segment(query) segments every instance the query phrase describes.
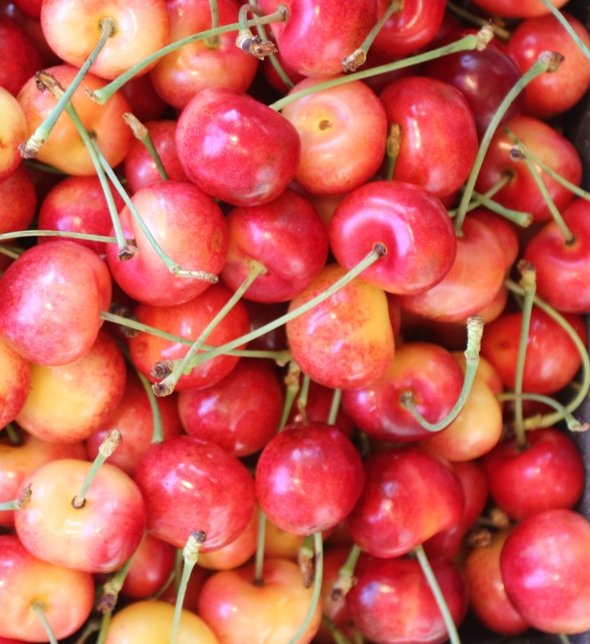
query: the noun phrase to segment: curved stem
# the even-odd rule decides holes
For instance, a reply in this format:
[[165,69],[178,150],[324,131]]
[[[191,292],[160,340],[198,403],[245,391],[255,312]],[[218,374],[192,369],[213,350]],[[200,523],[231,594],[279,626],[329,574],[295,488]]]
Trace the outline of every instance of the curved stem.
[[269,108],[279,111],[287,105],[309,95],[354,81],[372,77],[426,62],[457,52],[482,48],[489,42],[491,30],[483,27],[477,35],[471,34],[447,45],[410,57],[344,76],[331,79],[288,95],[271,104]]
[[198,560],[200,549],[205,540],[206,536],[204,532],[197,531],[190,534],[186,544],[182,552],[184,564],[176,601],[170,641],[170,644],[177,644],[183,605],[186,592],[192,571]]
[[[211,16],[211,30],[216,30],[219,26],[220,22],[218,0],[209,0],[209,4]],[[205,39],[203,44],[210,49],[218,49],[220,42],[219,33],[209,38]]]
[[563,57],[555,52],[543,52],[529,70],[518,79],[499,105],[483,136],[473,165],[465,187],[455,220],[455,233],[460,235],[467,208],[472,197],[476,181],[493,137],[501,121],[512,103],[528,84],[540,75],[549,71],[556,71]]
[[138,377],[145,391],[148,398],[153,420],[153,425],[151,443],[153,444],[160,443],[164,441],[162,420],[159,406],[150,382],[145,376],[138,371],[136,371]]
[[335,624],[330,618],[323,614],[322,617],[322,623],[329,632],[334,644],[350,644],[350,641]]
[[172,372],[159,382],[152,385],[153,392],[158,396],[166,396],[171,394],[182,375],[190,371],[190,362],[203,346],[204,342],[220,323],[230,312],[241,299],[244,294],[255,280],[258,276],[266,272],[266,268],[259,262],[253,262],[250,267],[248,274],[242,283],[235,291],[230,298],[211,320],[206,326],[198,337],[191,345],[188,351],[181,361],[175,361]]
[[457,629],[444,596],[422,545],[418,545],[414,550],[417,559],[434,597],[439,609],[445,623],[451,644],[460,644],[460,640]]
[[455,420],[463,408],[471,391],[479,363],[479,358],[481,339],[483,332],[483,320],[479,317],[475,316],[469,318],[467,322],[467,347],[464,354],[466,359],[466,366],[464,380],[461,392],[454,406],[443,419],[436,423],[432,423],[425,419],[416,408],[413,398],[413,393],[409,391],[404,392],[401,397],[401,403],[404,408],[409,411],[421,426],[428,431],[435,432],[442,430]]
[[[287,88],[290,89],[295,85],[289,77],[282,65],[275,52],[273,51],[268,54],[268,58],[275,71],[280,79]],[[263,24],[257,24],[256,27],[258,35],[262,41],[268,41],[269,39]],[[256,0],[250,0],[250,4],[257,8],[258,6]]]
[[[8,257],[12,259],[18,259],[24,250],[6,246],[0,244],[0,255]],[[0,271],[0,275],[3,273]]]
[[126,123],[131,129],[135,138],[140,141],[147,151],[155,165],[159,175],[162,180],[167,181],[169,176],[164,166],[161,158],[153,142],[153,140],[146,126],[133,114],[129,112],[123,113],[123,118]]
[[[37,229],[35,230],[28,230],[5,233],[0,234],[0,242],[12,239],[34,237],[53,237],[75,239],[107,243],[117,243],[117,238],[109,236],[87,233],[68,231],[47,230],[43,229]],[[127,240],[130,244],[132,240]]]
[[331,601],[337,601],[346,596],[349,591],[352,587],[354,582],[354,574],[357,563],[362,551],[358,545],[354,543],[345,562],[340,569],[338,576],[334,583],[333,587],[330,594]]
[[309,608],[304,620],[297,630],[294,636],[289,640],[289,644],[298,644],[303,636],[306,632],[313,619],[319,604],[323,575],[323,546],[322,533],[318,532],[313,535],[315,558],[315,567],[313,591]]
[[[240,26],[238,34],[235,42],[236,46],[244,52],[262,60],[268,56],[276,52],[276,46],[272,41],[265,38],[263,39],[261,35],[254,35],[248,26],[247,17],[250,13],[257,18],[264,14],[255,4],[245,3],[239,8],[238,21]],[[287,18],[287,8],[283,7],[285,12],[283,20]]]
[[106,460],[110,457],[121,442],[121,434],[119,430],[113,429],[105,438],[99,447],[99,451],[88,472],[78,493],[72,501],[72,506],[76,509],[80,509],[84,507],[86,501],[85,497],[97,473]]
[[540,0],[549,10],[558,21],[585,56],[590,59],[590,50],[584,41],[580,37],[569,22],[558,8],[549,0]]
[[[586,423],[582,423],[569,411],[561,404],[547,395],[538,394],[522,393],[518,395],[514,393],[507,392],[500,394],[496,397],[499,402],[508,401],[516,401],[517,399],[528,400],[542,403],[556,410],[561,415],[561,419],[565,421],[569,431],[578,432],[586,431],[590,428],[590,424]],[[524,429],[533,429],[537,427],[530,423],[530,426]]]
[[342,67],[344,72],[354,72],[359,67],[363,65],[366,61],[368,51],[383,26],[393,14],[401,11],[404,6],[404,0],[390,0],[389,4],[383,14],[376,23],[359,47],[353,52],[342,60]]
[[35,614],[41,623],[46,634],[48,641],[52,644],[59,644],[56,638],[52,628],[47,618],[45,611],[45,606],[42,601],[35,600],[31,605],[31,609]]
[[310,378],[307,374],[301,374],[303,375],[299,392],[297,399],[297,412],[296,421],[305,423],[307,419],[307,411],[306,413],[309,391],[311,381]]
[[24,158],[34,158],[49,136],[59,117],[70,102],[74,93],[86,76],[90,68],[104,47],[109,37],[114,33],[115,25],[113,19],[108,17],[100,20],[99,26],[101,34],[97,43],[82,66],[78,71],[67,89],[60,98],[50,113],[36,129],[26,142],[20,149],[21,153]]
[[385,255],[387,251],[383,244],[377,243],[374,248],[359,263],[323,292],[296,308],[243,336],[195,357],[194,364],[197,365],[257,338],[283,325],[310,310],[333,295],[353,280],[369,267]]
[[[219,26],[215,29],[211,29],[191,35],[168,45],[154,52],[142,60],[105,86],[92,92],[88,92],[93,100],[99,104],[103,105],[110,97],[131,79],[146,68],[170,53],[174,52],[186,45],[201,40],[207,40],[218,35],[235,31],[240,27],[239,23],[230,23],[232,24]],[[248,27],[256,26],[258,24],[269,24],[273,22],[283,21],[285,14],[284,8],[280,7],[276,12],[247,22]]]

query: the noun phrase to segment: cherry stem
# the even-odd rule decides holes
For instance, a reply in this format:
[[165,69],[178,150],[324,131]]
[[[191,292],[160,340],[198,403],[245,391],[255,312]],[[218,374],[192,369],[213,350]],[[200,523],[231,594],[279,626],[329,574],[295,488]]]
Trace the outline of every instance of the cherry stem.
[[312,535],[308,535],[304,539],[298,551],[297,561],[302,577],[303,584],[305,588],[310,588],[313,582],[315,570],[314,553],[314,541]]
[[202,531],[195,531],[190,534],[186,544],[182,552],[184,564],[175,606],[173,623],[171,635],[170,644],[177,644],[183,605],[188,584],[192,572],[198,560],[200,550],[206,539],[206,534]]
[[384,180],[392,180],[394,173],[397,160],[400,151],[402,134],[402,130],[400,125],[396,123],[390,125],[386,143],[386,148]]
[[110,577],[108,581],[103,584],[101,596],[98,602],[96,609],[101,614],[112,613],[117,603],[119,594],[127,577],[133,561],[133,554],[122,567]]
[[414,417],[421,427],[431,432],[437,432],[445,428],[457,418],[466,403],[476,376],[479,363],[479,357],[483,327],[483,319],[478,316],[472,316],[467,321],[467,346],[465,352],[465,374],[462,388],[458,398],[453,407],[443,419],[436,423],[432,423],[425,419],[416,407],[412,390],[404,391],[400,398],[402,406]]
[[329,632],[334,644],[350,644],[350,641],[335,624],[330,618],[323,614],[322,617],[322,623]]
[[[287,88],[291,89],[294,85],[293,81],[289,77],[282,65],[275,52],[273,51],[268,54],[268,58],[276,73]],[[257,24],[256,27],[259,37],[264,41],[268,41],[268,39],[265,28],[263,24]],[[250,4],[255,7],[258,7],[256,0],[251,0]]]
[[32,495],[32,489],[30,483],[21,490],[18,497],[12,501],[0,503],[0,511],[18,511],[24,508],[30,500]]
[[142,374],[138,371],[136,371],[141,384],[145,391],[149,401],[151,412],[152,412],[153,424],[151,444],[155,444],[163,442],[164,438],[162,420],[160,410],[157,399],[152,389],[150,381]]
[[313,584],[313,591],[309,608],[304,620],[299,627],[293,637],[289,640],[289,644],[298,644],[303,636],[306,632],[314,617],[319,603],[323,576],[323,540],[321,531],[313,534],[313,540],[315,555],[314,579]]
[[[211,30],[216,30],[219,26],[220,22],[218,0],[209,0],[209,4],[211,16]],[[218,49],[220,44],[220,39],[218,34],[217,34],[209,38],[205,39],[203,44],[210,49]]]
[[483,136],[473,165],[465,187],[455,220],[455,232],[460,237],[464,219],[475,188],[475,184],[493,137],[501,121],[504,117],[508,109],[516,98],[525,88],[531,82],[543,73],[556,71],[563,58],[560,53],[545,51],[540,54],[537,60],[516,82],[499,105]]
[[[552,318],[568,335],[576,347],[580,355],[582,363],[582,381],[579,389],[576,395],[564,408],[569,412],[573,412],[584,402],[590,390],[590,358],[587,350],[575,329],[572,326],[562,315],[542,299],[535,295],[534,300],[534,304]],[[544,427],[549,427],[559,422],[564,419],[564,415],[561,411],[541,416],[537,416],[525,419],[524,424],[525,429],[530,429]],[[525,293],[521,286],[507,278],[505,285],[509,291],[522,297]]]
[[[100,314],[101,319],[121,326],[133,330],[146,333],[173,342],[186,345],[190,347],[193,343],[192,340],[173,334],[120,315],[105,311],[101,311]],[[290,358],[290,354],[289,350],[279,351],[251,350],[244,349],[240,350],[230,350],[225,353],[241,357],[245,357],[265,359],[273,359],[280,367],[288,362]],[[202,348],[214,349],[214,346],[204,344]]]
[[260,262],[252,261],[249,268],[247,276],[224,305],[209,322],[198,337],[191,345],[188,351],[182,360],[172,362],[173,366],[172,372],[159,382],[152,385],[153,392],[160,397],[169,395],[173,392],[176,385],[183,374],[190,372],[190,364],[193,358],[202,348],[205,341],[220,323],[232,310],[241,299],[244,294],[258,276],[268,271]]
[[[569,411],[561,404],[548,396],[539,394],[523,393],[519,394],[507,392],[498,395],[496,399],[500,402],[507,401],[515,401],[519,399],[539,402],[551,407],[557,411],[566,423],[568,430],[574,432],[580,432],[587,431],[590,427],[589,423],[582,423]],[[533,429],[533,422],[532,425],[524,429]],[[534,429],[538,426],[534,424]]]
[[58,644],[58,641],[55,635],[47,617],[45,610],[45,604],[39,600],[35,600],[31,605],[31,609],[35,614],[38,619],[41,623],[45,632],[47,637],[50,644]]
[[22,436],[18,430],[12,423],[8,423],[4,428],[6,434],[11,445],[18,446],[22,444],[23,442]]
[[307,419],[307,415],[306,411],[308,400],[309,391],[311,380],[307,374],[303,374],[302,380],[297,401],[297,422],[305,423]]
[[44,143],[50,135],[59,117],[70,102],[73,95],[86,76],[90,68],[104,47],[109,37],[114,33],[115,25],[112,18],[107,17],[100,20],[99,24],[100,32],[99,40],[78,72],[67,89],[60,98],[50,113],[36,129],[26,142],[20,148],[22,156],[26,159],[35,157]]
[[345,73],[354,72],[366,62],[368,51],[382,28],[387,21],[393,14],[401,11],[404,7],[404,0],[390,0],[390,1],[384,13],[376,23],[359,47],[353,52],[342,60],[342,68]]
[[570,641],[567,635],[563,633],[559,633],[558,636],[559,639],[562,644],[570,644]]
[[432,593],[439,608],[441,614],[445,623],[451,644],[460,644],[460,640],[457,629],[444,596],[422,545],[418,545],[414,550],[416,557]]
[[514,392],[516,396],[514,411],[515,418],[514,427],[518,448],[522,451],[526,446],[526,439],[524,425],[522,392],[527,349],[532,311],[536,289],[536,275],[535,266],[523,259],[518,266],[521,273],[520,285],[524,293],[522,308],[522,317],[515,375]]
[[365,270],[388,253],[384,244],[376,243],[371,251],[354,267],[324,291],[308,301],[265,325],[227,343],[195,357],[193,367],[257,338],[285,324],[310,310],[336,293],[357,277]]
[[107,612],[102,615],[100,630],[95,644],[105,644],[108,631],[111,623],[112,617],[112,612]]
[[107,236],[95,234],[70,231],[63,231],[39,229],[37,230],[29,230],[17,231],[0,234],[0,242],[6,240],[21,238],[36,237],[53,237],[75,239],[107,243],[117,243],[116,237]]
[[153,142],[153,140],[146,126],[133,114],[129,112],[123,114],[123,118],[126,123],[131,129],[135,138],[141,142],[149,154],[155,165],[160,177],[164,181],[169,180],[169,176],[164,166],[161,158]]
[[541,0],[542,4],[544,4],[558,21],[585,56],[590,59],[590,50],[584,41],[583,41],[563,14],[550,0]]
[[495,35],[504,40],[509,40],[512,34],[507,30],[481,16],[476,15],[455,4],[449,0],[447,3],[447,8],[453,13],[459,17],[476,25],[480,26],[489,25],[492,29]]
[[83,508],[86,502],[86,496],[93,481],[100,468],[105,462],[114,452],[120,443],[122,438],[120,431],[116,429],[112,429],[102,442],[98,449],[98,453],[87,474],[78,493],[71,502],[73,508],[78,509]]
[[263,573],[264,569],[264,561],[266,537],[267,518],[263,512],[259,509],[257,536],[257,544],[255,556],[254,573],[254,577],[253,581],[254,585],[259,586],[263,585],[264,581]]
[[342,390],[339,388],[334,388],[331,403],[328,416],[327,423],[333,426],[336,422],[337,418],[340,407],[342,396]]
[[[238,30],[240,27],[239,23],[232,23],[191,35],[168,45],[154,52],[134,65],[104,87],[88,93],[95,102],[102,105],[117,91],[130,80],[146,68],[167,55],[189,44],[202,40],[207,40],[213,37]],[[276,12],[249,21],[245,24],[250,27],[260,24],[268,24],[285,20],[285,8],[280,5]]]
[[[235,43],[237,47],[245,53],[249,54],[261,60],[277,51],[275,44],[271,41],[267,39],[263,39],[261,35],[254,35],[248,26],[247,19],[248,13],[256,17],[260,17],[264,15],[262,11],[256,6],[247,2],[241,6],[239,11],[238,18],[240,27]],[[281,5],[285,13],[283,20],[286,20],[288,15],[286,7]]]
[[[92,636],[100,630],[100,622],[95,619],[90,619],[86,624],[83,630],[79,636],[74,642],[74,644],[85,644],[89,639]],[[95,644],[99,644],[98,639]]]
[[[3,255],[12,259],[17,259],[24,252],[22,249],[18,249],[2,245],[0,245],[0,255]],[[3,273],[0,271],[0,275]]]
[[28,167],[42,172],[64,176],[67,174],[62,171],[48,164],[32,159],[28,159],[24,161],[24,165]]
[[273,103],[269,107],[277,111],[289,104],[309,95],[354,81],[376,76],[426,62],[458,52],[485,48],[492,36],[491,27],[484,27],[476,34],[470,34],[450,44],[400,60],[357,72],[344,76],[333,78],[329,80],[290,94]]
[[[119,257],[128,259],[135,254],[135,242],[128,243],[121,226],[117,208],[113,198],[112,192],[91,138],[72,103],[67,102],[64,109],[72,121],[90,156],[100,182],[107,204],[119,250]],[[38,82],[48,89],[58,99],[64,96],[64,89],[54,77],[46,72],[37,72],[36,77]]]
[[575,239],[573,234],[565,222],[554,201],[535,164],[523,150],[521,146],[521,141],[511,129],[505,126],[505,130],[511,140],[515,143],[515,147],[511,151],[511,157],[516,160],[524,160],[531,175],[540,192],[555,223],[564,237],[566,244],[572,243]]
[[333,585],[330,595],[330,599],[333,601],[338,601],[346,596],[354,584],[355,579],[354,574],[357,563],[362,551],[358,545],[353,544],[346,560],[342,567],[340,568],[338,576]]

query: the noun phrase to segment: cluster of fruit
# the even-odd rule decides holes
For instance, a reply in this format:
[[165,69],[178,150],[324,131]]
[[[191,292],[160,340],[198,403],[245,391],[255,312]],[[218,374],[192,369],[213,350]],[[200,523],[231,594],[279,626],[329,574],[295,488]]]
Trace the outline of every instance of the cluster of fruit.
[[581,156],[562,131],[565,116],[590,89],[590,35],[561,0],[475,0],[457,4],[443,0],[87,0],[0,0],[0,642],[186,643],[460,642],[459,628],[469,611],[488,629],[509,636],[535,629],[562,637],[590,630],[590,521],[575,510],[586,483],[582,457],[568,433],[588,428],[574,416],[590,391],[590,369],[584,316],[590,313],[590,194],[583,189]]

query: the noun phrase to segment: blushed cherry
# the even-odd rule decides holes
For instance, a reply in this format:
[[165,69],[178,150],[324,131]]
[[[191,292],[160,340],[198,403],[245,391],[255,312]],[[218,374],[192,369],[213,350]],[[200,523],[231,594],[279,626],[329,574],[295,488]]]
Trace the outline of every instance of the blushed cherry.
[[29,172],[25,165],[20,165],[9,176],[0,182],[0,233],[25,230],[30,226],[35,214],[37,202],[37,196],[36,189]]
[[123,596],[135,599],[144,599],[158,592],[165,584],[174,568],[175,550],[171,545],[146,533],[137,549],[132,556],[132,562],[125,578],[121,592]]
[[[494,15],[518,18],[524,18],[549,14],[549,10],[541,0],[526,0],[517,4],[510,0],[475,0],[473,3]],[[551,0],[552,4],[558,8],[565,4],[567,0]]]
[[30,363],[13,350],[0,335],[0,429],[14,420],[24,405],[29,393],[31,374],[31,368]]
[[0,15],[0,86],[15,97],[24,83],[39,69],[43,66],[43,60],[33,39],[18,21],[9,15]]
[[27,131],[27,125],[24,113],[19,103],[13,95],[4,87],[0,86],[0,110],[3,114],[3,118],[0,124],[0,181],[2,181],[11,175],[21,162],[22,159],[18,150],[18,146],[23,142],[26,137]]

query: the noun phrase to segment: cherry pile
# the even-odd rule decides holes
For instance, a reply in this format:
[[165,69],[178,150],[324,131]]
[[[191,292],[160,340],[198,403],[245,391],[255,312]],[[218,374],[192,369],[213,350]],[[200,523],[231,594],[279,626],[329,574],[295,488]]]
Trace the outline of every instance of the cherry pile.
[[459,642],[465,622],[506,637],[541,631],[561,638],[590,631],[590,521],[577,510],[585,485],[584,462],[571,434],[589,429],[578,414],[590,391],[585,315],[590,314],[590,193],[582,188],[582,159],[564,132],[573,111],[590,88],[590,34],[562,0],[352,0],[82,0],[0,0],[0,644],[61,641],[98,644]]

